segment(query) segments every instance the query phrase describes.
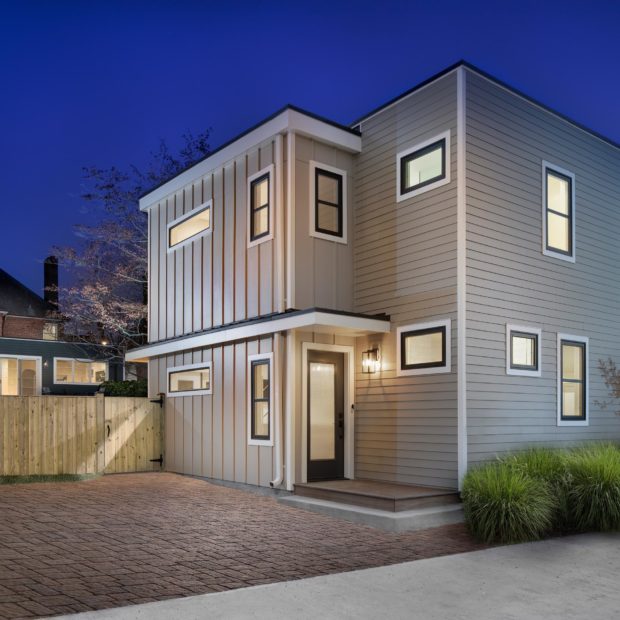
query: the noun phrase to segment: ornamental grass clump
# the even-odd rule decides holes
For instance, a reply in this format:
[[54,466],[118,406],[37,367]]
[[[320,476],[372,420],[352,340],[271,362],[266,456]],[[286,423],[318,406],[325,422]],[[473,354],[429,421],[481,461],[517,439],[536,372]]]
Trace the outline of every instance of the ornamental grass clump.
[[544,481],[549,487],[555,506],[553,518],[553,529],[559,532],[563,532],[571,530],[568,499],[568,490],[570,477],[567,470],[567,464],[571,454],[562,450],[540,447],[535,447],[521,452],[510,454],[501,458],[499,461],[533,478]]
[[570,513],[571,522],[578,531],[607,531],[620,529],[620,450],[613,444],[606,443],[602,444],[593,444],[573,451],[566,462],[570,480],[567,496]]
[[540,539],[552,529],[554,515],[557,508],[549,484],[543,480],[529,475],[517,468],[500,462],[486,465],[470,470],[465,477],[462,492],[466,524],[476,538],[487,543],[515,543]]

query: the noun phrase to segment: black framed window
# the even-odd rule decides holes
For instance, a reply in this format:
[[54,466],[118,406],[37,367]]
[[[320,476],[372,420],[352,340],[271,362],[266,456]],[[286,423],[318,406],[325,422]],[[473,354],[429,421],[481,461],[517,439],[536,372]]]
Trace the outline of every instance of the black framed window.
[[560,397],[560,414],[561,420],[571,421],[586,420],[587,403],[586,384],[586,343],[567,340],[561,340],[560,353],[561,384]]
[[446,178],[446,138],[442,139],[413,152],[403,156],[400,160],[400,191],[401,195],[408,193]]
[[271,405],[270,390],[270,361],[266,359],[251,361],[251,439],[270,440],[270,409]]
[[546,233],[545,246],[547,250],[569,256],[573,256],[573,226],[574,208],[572,195],[573,191],[572,185],[573,178],[546,167],[545,172],[546,183],[545,202]]
[[317,167],[315,170],[315,231],[320,233],[337,237],[343,237],[343,176]]
[[270,207],[270,174],[267,173],[250,182],[250,241],[254,241],[269,235],[269,231],[270,219],[269,215]]
[[539,362],[538,357],[538,335],[519,331],[510,331],[510,368],[516,370],[537,371]]
[[403,331],[400,335],[400,344],[401,358],[400,360],[401,370],[407,370],[442,367],[446,367],[446,328],[444,325],[430,328],[411,331]]

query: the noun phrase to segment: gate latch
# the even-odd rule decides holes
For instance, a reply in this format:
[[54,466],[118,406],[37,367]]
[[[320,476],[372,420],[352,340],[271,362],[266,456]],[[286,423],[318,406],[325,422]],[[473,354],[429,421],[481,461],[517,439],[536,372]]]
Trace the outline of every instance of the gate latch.
[[150,400],[151,403],[156,403],[160,405],[160,407],[163,407],[164,401],[164,393],[159,392],[158,395],[159,398]]
[[157,463],[159,463],[161,467],[162,465],[163,467],[163,454],[160,454],[160,457],[156,459],[150,459],[150,462]]

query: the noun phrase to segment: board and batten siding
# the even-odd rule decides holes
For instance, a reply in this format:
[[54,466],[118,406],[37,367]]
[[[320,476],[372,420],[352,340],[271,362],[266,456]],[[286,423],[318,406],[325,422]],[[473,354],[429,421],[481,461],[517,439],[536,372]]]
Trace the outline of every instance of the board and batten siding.
[[[599,360],[611,357],[619,362],[620,348],[620,246],[617,239],[620,228],[620,151],[600,140],[468,70],[466,109],[467,229],[467,415],[469,463],[490,459],[496,454],[533,445],[551,444],[559,446],[582,440],[620,439],[620,417],[615,415],[616,405],[603,409],[596,403],[607,399],[607,391],[597,367]],[[543,159],[575,173],[576,223],[576,263],[570,263],[542,254],[542,164]],[[589,427],[557,426],[557,332],[589,337]],[[542,328],[542,377],[507,376],[506,371],[506,323]]]
[[202,362],[212,362],[211,378],[212,384],[212,395],[165,397],[165,437],[164,470],[172,472],[262,486],[269,486],[269,482],[275,478],[274,447],[248,445],[248,425],[247,402],[249,376],[247,372],[248,355],[273,352],[273,338],[268,337],[257,340],[243,341],[210,348],[199,349],[179,354],[154,358],[149,361],[149,391],[152,396],[167,391],[167,368]]
[[[351,311],[353,307],[353,211],[354,205],[352,201],[353,177],[353,155],[304,136],[295,135],[295,247],[295,307],[301,309],[316,307],[347,311]],[[311,160],[347,172],[347,189],[348,199],[347,220],[343,223],[348,232],[346,244],[315,237],[310,235],[310,164]]]
[[[457,115],[456,75],[453,72],[361,123],[363,151],[356,159],[354,196],[354,311],[371,314],[388,313],[394,329],[389,335],[357,339],[356,404],[355,477],[449,488],[457,487],[456,263],[457,241],[456,179]],[[452,373],[396,377],[396,330],[398,326],[447,318],[452,320]],[[396,201],[396,156],[399,152],[448,131],[450,135],[450,183],[400,202]],[[380,345],[383,367],[380,373],[367,375],[361,373],[361,354],[372,345]]]
[[[149,342],[155,342],[205,330],[225,324],[274,312],[276,307],[275,240],[269,240],[248,248],[247,227],[247,178],[275,162],[275,138],[262,144],[194,181],[151,207],[149,213]],[[189,244],[167,252],[167,224],[209,200],[212,200],[212,232],[201,236]],[[275,230],[276,218],[284,215],[283,205],[272,205],[272,226]],[[281,172],[276,165],[274,183],[279,182],[277,178]]]

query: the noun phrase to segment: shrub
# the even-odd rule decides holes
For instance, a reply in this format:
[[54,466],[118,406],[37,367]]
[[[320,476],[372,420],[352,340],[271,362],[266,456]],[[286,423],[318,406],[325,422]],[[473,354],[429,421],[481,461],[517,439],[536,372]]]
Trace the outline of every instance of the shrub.
[[568,499],[569,477],[567,470],[567,462],[571,454],[562,450],[541,447],[537,447],[502,457],[501,462],[533,478],[544,481],[549,487],[555,506],[553,521],[555,530],[566,531],[570,529],[570,521]]
[[567,461],[567,467],[570,477],[568,492],[568,502],[571,520],[575,528],[581,531],[607,531],[620,529],[620,450],[612,444],[604,443],[602,444],[592,444],[573,451]]
[[106,381],[101,384],[100,389],[104,392],[106,396],[125,396],[146,397],[148,394],[148,385],[146,379],[139,379],[141,380],[129,381]]
[[485,542],[515,543],[539,539],[551,530],[556,507],[549,484],[541,479],[532,477],[515,467],[501,462],[482,466],[469,471],[464,480],[462,494],[466,523],[474,536]]

